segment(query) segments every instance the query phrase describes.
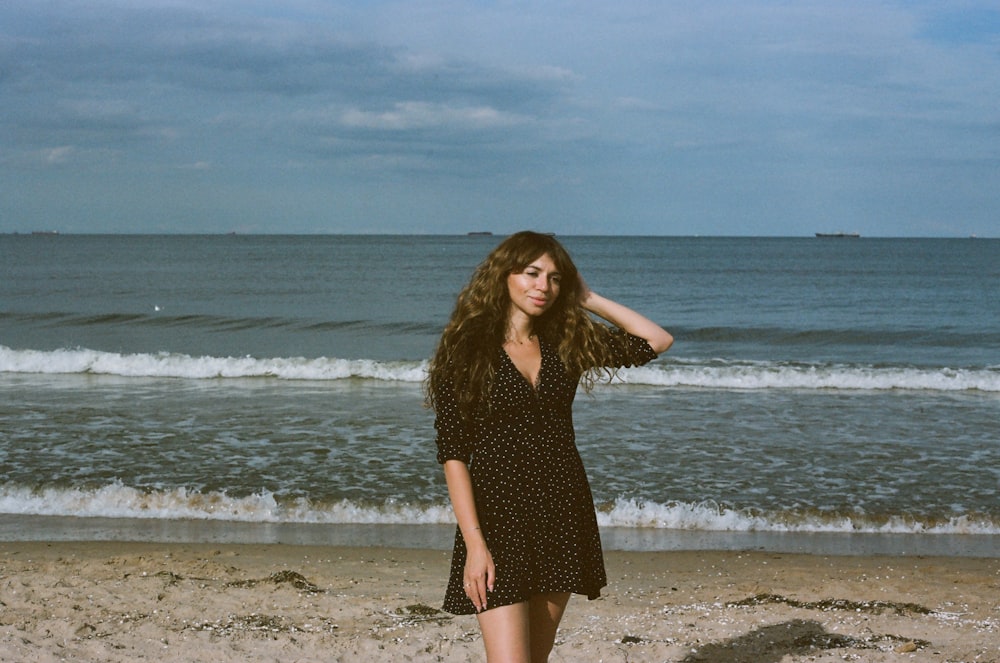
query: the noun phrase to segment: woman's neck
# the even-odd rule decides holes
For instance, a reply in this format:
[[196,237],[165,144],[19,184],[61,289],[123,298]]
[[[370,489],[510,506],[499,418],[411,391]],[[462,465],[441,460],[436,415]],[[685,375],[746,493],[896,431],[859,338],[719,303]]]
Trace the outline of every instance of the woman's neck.
[[524,344],[532,341],[535,336],[531,319],[524,316],[522,320],[520,317],[515,317],[510,320],[505,338],[505,343]]

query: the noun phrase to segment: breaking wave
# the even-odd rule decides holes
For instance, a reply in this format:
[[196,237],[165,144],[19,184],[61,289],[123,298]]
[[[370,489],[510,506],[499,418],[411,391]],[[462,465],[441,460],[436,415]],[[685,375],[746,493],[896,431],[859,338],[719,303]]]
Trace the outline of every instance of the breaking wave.
[[[363,504],[349,500],[321,503],[301,497],[285,501],[268,490],[244,496],[231,496],[223,492],[203,492],[179,488],[164,490],[144,490],[114,482],[97,488],[53,488],[35,489],[13,485],[0,486],[0,513],[25,515],[174,520],[186,519],[257,523],[380,524],[449,524],[453,522],[452,508],[446,503],[415,504],[390,500],[377,504]],[[829,514],[794,510],[770,512],[725,506],[713,501],[659,503],[620,498],[612,502],[596,505],[599,524],[605,527],[721,532],[796,532],[910,534],[1000,534],[1000,521],[987,515],[968,514],[918,518],[899,514]]]
[[[926,367],[823,363],[670,359],[658,361],[651,365],[621,371],[618,381],[636,386],[748,390],[777,389],[821,390],[912,390],[1000,392],[1000,367]],[[339,380],[355,378],[420,383],[426,375],[427,361],[382,361],[367,359],[284,357],[275,358],[194,356],[167,352],[126,354],[84,349],[67,349],[47,351],[13,349],[0,345],[0,373],[106,375],[124,377],[203,379],[270,378],[286,380]]]

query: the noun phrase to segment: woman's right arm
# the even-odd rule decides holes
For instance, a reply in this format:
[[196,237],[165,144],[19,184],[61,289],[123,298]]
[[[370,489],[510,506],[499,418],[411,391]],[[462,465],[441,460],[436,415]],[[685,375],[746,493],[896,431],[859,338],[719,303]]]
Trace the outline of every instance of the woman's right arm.
[[450,498],[460,530],[466,546],[467,556],[463,582],[467,593],[478,611],[485,610],[487,603],[487,592],[493,590],[495,575],[495,567],[482,532],[476,508],[470,472],[465,462],[452,459],[444,462],[444,471]]
[[669,349],[673,343],[673,336],[659,325],[633,310],[621,304],[594,293],[580,275],[581,304],[584,308],[632,335],[642,338],[648,342],[654,353],[658,355]]

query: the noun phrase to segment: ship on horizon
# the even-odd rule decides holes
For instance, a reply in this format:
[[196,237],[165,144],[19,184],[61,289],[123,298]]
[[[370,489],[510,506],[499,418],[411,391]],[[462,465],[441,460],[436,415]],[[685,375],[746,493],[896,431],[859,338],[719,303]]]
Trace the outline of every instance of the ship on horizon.
[[861,233],[855,232],[850,232],[838,231],[840,232],[826,233],[816,232],[815,236],[819,238],[859,238]]

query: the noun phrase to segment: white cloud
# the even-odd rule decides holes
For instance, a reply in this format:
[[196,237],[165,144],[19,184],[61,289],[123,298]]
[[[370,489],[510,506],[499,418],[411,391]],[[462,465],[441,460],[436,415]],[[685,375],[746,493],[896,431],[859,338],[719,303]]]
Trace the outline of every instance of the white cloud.
[[61,146],[44,150],[40,154],[41,159],[45,164],[53,165],[64,164],[68,162],[75,152],[75,148],[71,146]]
[[[661,218],[697,219],[704,234],[751,226],[780,233],[814,214],[852,216],[831,223],[877,235],[864,221],[901,235],[912,217],[971,209],[982,235],[1000,234],[1000,140],[996,102],[1000,95],[997,29],[985,30],[932,4],[889,0],[690,2],[655,0],[472,3],[459,0],[395,0],[373,3],[262,0],[201,3],[190,0],[55,0],[44,3],[0,3],[0,181],[26,183],[0,202],[0,220],[32,208],[45,219],[43,192],[26,203],[19,192],[108,186],[93,197],[115,204],[119,176],[164,196],[122,198],[121,205],[148,205],[90,217],[169,216],[170,196],[199,180],[186,205],[227,177],[244,177],[261,196],[282,196],[290,185],[306,200],[327,200],[326,189],[336,180],[341,201],[380,192],[367,209],[385,228],[403,208],[418,213],[407,200],[389,200],[385,180],[400,182],[401,197],[432,187],[436,194],[421,199],[445,209],[503,210],[497,201],[582,229],[585,217],[600,223],[629,209],[636,231],[686,231],[660,225]],[[962,0],[974,18],[991,15],[989,0]],[[428,208],[423,224],[456,223]],[[226,227],[224,200],[214,199],[212,213]],[[299,213],[325,219],[329,210],[318,204]],[[87,168],[47,168],[45,180],[32,179],[41,165]],[[280,182],[273,174],[295,170],[294,182]],[[267,228],[264,208],[252,223]]]
[[425,102],[408,101],[396,103],[390,111],[366,111],[358,109],[348,109],[341,114],[341,123],[346,127],[394,131],[402,131],[418,129],[438,128],[464,130],[483,130],[503,128],[525,123],[527,119],[511,113],[504,112],[488,106],[476,106],[456,107],[445,104],[438,104]]

